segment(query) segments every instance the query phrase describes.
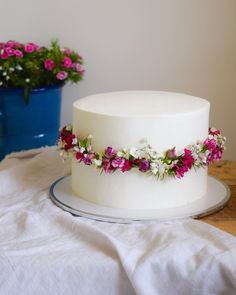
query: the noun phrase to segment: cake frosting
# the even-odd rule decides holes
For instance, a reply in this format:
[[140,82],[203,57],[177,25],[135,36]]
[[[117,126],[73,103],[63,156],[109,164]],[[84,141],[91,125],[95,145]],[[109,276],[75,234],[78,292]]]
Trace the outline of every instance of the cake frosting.
[[[92,95],[78,100],[73,104],[73,132],[84,138],[92,134],[93,149],[98,152],[109,146],[117,149],[137,147],[141,141],[147,141],[154,149],[160,153],[174,147],[178,151],[195,142],[204,140],[208,134],[209,111],[210,105],[207,100],[184,94],[152,91],[132,91],[130,92],[121,92]],[[81,198],[104,206],[133,209],[151,209],[172,208],[191,203],[205,195],[207,187],[207,168],[192,169],[182,179],[170,178],[159,181],[154,177],[148,177],[135,170],[124,173],[117,171],[108,175],[104,173],[102,174],[93,166],[81,165],[73,158],[72,163],[72,190]]]

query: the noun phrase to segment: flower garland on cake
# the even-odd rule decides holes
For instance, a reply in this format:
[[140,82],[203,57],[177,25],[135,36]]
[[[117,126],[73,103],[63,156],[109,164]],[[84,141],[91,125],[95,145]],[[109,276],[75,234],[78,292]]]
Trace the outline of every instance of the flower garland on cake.
[[226,138],[221,135],[220,130],[213,128],[209,128],[209,132],[208,136],[203,142],[199,141],[186,147],[183,151],[176,151],[175,147],[168,150],[162,154],[158,154],[149,144],[145,144],[139,148],[124,149],[117,151],[109,146],[103,152],[99,153],[93,151],[91,142],[92,134],[83,139],[78,138],[77,135],[72,132],[72,125],[68,125],[59,130],[60,132],[58,142],[58,146],[61,151],[61,155],[63,159],[70,158],[75,158],[79,163],[83,163],[86,165],[93,165],[106,173],[114,172],[117,170],[124,172],[128,171],[134,168],[138,169],[140,172],[150,174],[162,179],[168,176],[174,176],[178,178],[182,178],[186,172],[193,168],[205,167],[212,163],[215,160],[221,159],[223,151],[225,150],[225,144]]

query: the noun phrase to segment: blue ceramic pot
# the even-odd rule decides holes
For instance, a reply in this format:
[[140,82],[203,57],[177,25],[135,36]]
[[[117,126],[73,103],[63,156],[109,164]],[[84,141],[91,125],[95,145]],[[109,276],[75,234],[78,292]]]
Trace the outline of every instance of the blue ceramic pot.
[[60,112],[61,104],[62,86],[58,87],[50,87],[31,90],[30,99],[28,106],[25,103],[22,89],[8,89],[0,88],[0,160],[7,154],[14,151],[18,151],[41,147],[48,145],[48,146],[55,145],[57,140],[60,121]]

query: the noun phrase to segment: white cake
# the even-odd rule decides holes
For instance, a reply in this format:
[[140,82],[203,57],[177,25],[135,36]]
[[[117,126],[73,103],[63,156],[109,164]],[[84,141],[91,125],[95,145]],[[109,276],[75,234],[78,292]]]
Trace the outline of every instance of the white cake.
[[[178,150],[182,150],[187,146],[206,139],[208,135],[208,126],[210,103],[203,99],[183,94],[165,92],[143,91],[133,91],[131,92],[122,92],[93,95],[80,99],[73,104],[73,132],[83,139],[91,133],[93,137],[92,142],[93,150],[97,152],[103,151],[109,146],[117,149],[137,147],[144,138],[156,151],[161,153],[174,147]],[[135,169],[123,173],[119,171],[109,174],[101,173],[93,166],[88,166],[73,159],[72,164],[72,190],[80,197],[91,202],[110,207],[137,209],[148,209],[171,208],[181,206],[199,199],[206,193],[207,185],[207,168],[191,169],[182,179],[170,178],[159,180],[152,176],[148,176]]]

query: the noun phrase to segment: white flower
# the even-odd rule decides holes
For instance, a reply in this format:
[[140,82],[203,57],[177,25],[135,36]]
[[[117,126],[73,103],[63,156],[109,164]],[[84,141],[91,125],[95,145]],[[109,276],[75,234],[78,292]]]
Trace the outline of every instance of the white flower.
[[88,139],[92,139],[93,137],[90,133],[87,138]]
[[133,147],[131,148],[130,149],[129,154],[135,158],[137,158],[135,159],[139,158],[139,155],[140,153],[138,149],[134,147]]
[[71,125],[67,125],[66,128],[67,131],[72,131],[72,126]]
[[9,80],[11,78],[8,76],[6,76],[6,80]]
[[77,144],[78,141],[77,138],[73,138],[72,141],[73,146],[74,145]]
[[1,67],[0,65],[0,72],[3,68],[2,65]]
[[27,77],[25,80],[26,83],[29,83],[30,81],[29,77],[28,79]]
[[18,66],[17,64],[16,69],[21,71],[22,70],[24,69],[19,65]]
[[0,81],[0,86],[4,85],[2,84],[4,83]]
[[1,75],[6,76],[7,74],[7,72],[3,72],[3,74]]
[[102,161],[98,159],[93,159],[92,162],[98,167],[100,167],[102,165]]
[[82,154],[85,150],[85,148],[83,147],[82,148],[81,146],[80,151]]
[[10,72],[14,72],[15,70],[15,69],[11,67],[9,68]]

